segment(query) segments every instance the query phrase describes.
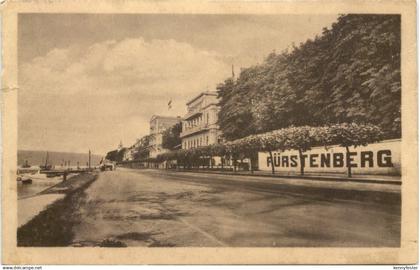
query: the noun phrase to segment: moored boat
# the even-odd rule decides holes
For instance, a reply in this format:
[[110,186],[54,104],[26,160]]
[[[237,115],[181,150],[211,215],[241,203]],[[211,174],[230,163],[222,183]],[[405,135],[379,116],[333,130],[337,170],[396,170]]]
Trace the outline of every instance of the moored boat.
[[28,162],[28,160],[25,160],[25,163],[20,167],[25,168],[30,168],[31,166]]
[[17,182],[21,182],[23,184],[32,184],[32,181],[34,181],[30,178],[26,176],[17,176]]
[[45,164],[39,166],[41,171],[51,170],[53,166],[52,165],[48,163],[48,151],[46,154]]
[[24,179],[22,179],[22,183],[25,184],[32,184],[32,179],[28,178]]

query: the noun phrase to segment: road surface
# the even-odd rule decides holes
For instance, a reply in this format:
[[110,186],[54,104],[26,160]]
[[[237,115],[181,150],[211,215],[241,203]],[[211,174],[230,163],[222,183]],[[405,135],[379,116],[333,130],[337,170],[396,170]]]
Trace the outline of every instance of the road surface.
[[236,247],[378,247],[400,246],[400,193],[394,188],[387,192],[377,192],[365,191],[362,183],[356,186],[357,191],[345,186],[333,190],[334,182],[316,185],[304,180],[295,184],[279,179],[244,177],[191,173],[182,173],[151,170],[134,170],[118,168],[117,171],[102,172],[94,183],[86,191],[85,201],[80,205],[77,215],[81,221],[73,228],[74,236],[73,245],[95,246],[107,239],[121,242],[128,246],[171,247],[217,247],[221,246]]

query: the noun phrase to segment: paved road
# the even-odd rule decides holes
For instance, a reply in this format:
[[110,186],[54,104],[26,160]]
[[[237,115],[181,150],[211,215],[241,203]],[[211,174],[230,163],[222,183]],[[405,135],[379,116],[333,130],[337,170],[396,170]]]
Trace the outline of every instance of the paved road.
[[97,245],[105,239],[119,240],[129,246],[180,246],[185,247],[196,246],[215,247],[219,246],[250,247],[271,247],[276,246],[289,247],[368,247],[399,246],[400,230],[400,193],[394,188],[386,192],[364,190],[363,184],[356,186],[357,192],[346,186],[333,190],[334,183],[308,184],[308,181],[295,181],[296,185],[286,181],[243,177],[144,170],[117,169],[117,171],[103,172],[99,177],[86,191],[86,198],[79,209],[80,224],[73,228],[75,235],[74,242],[78,245]]

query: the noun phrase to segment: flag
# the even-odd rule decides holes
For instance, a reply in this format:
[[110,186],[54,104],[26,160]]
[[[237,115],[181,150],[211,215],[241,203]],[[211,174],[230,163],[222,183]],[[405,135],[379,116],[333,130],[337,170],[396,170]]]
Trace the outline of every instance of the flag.
[[169,100],[168,105],[168,109],[169,111],[172,107],[172,100]]
[[232,77],[234,80],[235,76],[234,70],[234,66],[232,63]]

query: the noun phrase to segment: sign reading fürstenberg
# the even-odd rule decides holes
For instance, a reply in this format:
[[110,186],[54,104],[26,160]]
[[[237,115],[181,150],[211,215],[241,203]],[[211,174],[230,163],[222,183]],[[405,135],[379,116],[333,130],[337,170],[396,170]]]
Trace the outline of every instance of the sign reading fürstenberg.
[[[400,155],[400,140],[388,140],[382,142],[354,148],[354,147],[349,148],[350,152],[346,154],[346,148],[338,146],[332,146],[327,148],[323,147],[316,147],[309,151],[303,152],[303,163],[305,168],[305,172],[339,172],[345,173],[347,170],[347,162],[352,168],[352,172],[356,173],[389,174],[401,174]],[[281,172],[300,172],[300,160],[298,151],[291,150],[282,152],[278,151],[273,151],[273,157],[275,170]],[[269,154],[261,151],[258,155],[260,170],[271,170],[271,159]]]

